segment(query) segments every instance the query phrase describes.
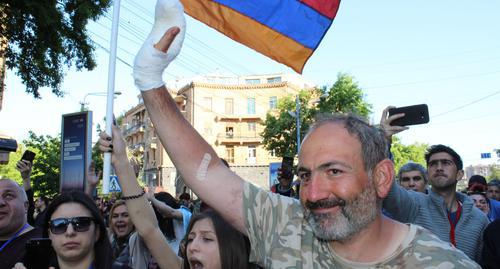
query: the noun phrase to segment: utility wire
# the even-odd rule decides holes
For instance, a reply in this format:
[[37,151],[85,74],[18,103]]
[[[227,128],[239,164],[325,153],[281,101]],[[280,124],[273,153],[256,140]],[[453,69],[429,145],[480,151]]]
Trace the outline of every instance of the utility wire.
[[439,117],[447,114],[461,109],[471,105],[482,101],[486,99],[495,95],[500,94],[500,90],[497,91],[492,93],[488,95],[473,101],[460,106],[455,108],[438,114],[433,116],[433,118]]

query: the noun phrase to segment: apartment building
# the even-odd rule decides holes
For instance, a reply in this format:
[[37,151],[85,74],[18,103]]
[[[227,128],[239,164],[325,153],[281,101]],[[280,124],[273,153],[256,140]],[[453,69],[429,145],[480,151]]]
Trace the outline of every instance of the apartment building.
[[[306,82],[299,75],[283,74],[273,74],[239,77],[231,76],[213,75],[194,78],[183,85],[173,95],[185,117],[216,151],[219,156],[227,161],[233,171],[242,177],[264,188],[269,187],[269,163],[282,161],[264,148],[260,134],[264,128],[262,124],[268,112],[277,108],[278,99],[288,95],[296,95],[299,90],[313,88],[313,85]],[[183,181],[176,177],[176,172],[162,145],[157,138],[143,104],[141,102],[126,113],[123,128],[126,140],[132,153],[137,156],[142,155],[145,181],[161,186],[168,191],[182,192]]]

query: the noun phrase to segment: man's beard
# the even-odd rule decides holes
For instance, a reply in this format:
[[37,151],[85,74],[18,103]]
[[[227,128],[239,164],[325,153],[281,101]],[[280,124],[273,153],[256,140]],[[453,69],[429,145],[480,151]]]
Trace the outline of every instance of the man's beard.
[[[376,219],[381,201],[377,197],[374,186],[370,183],[358,196],[350,200],[327,199],[314,202],[306,202],[304,206],[305,210],[305,217],[311,226],[316,237],[321,240],[330,241],[344,241],[348,240],[354,235],[360,232]],[[341,206],[341,211],[333,213],[313,213],[310,209],[323,208],[329,208],[336,205]]]

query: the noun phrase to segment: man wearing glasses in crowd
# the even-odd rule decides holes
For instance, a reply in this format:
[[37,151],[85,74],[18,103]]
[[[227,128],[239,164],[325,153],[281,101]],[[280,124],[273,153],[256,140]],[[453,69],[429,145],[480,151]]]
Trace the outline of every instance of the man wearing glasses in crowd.
[[[429,180],[431,187],[427,194],[409,191],[393,183],[389,195],[384,199],[383,207],[393,218],[404,223],[413,223],[428,229],[444,241],[450,242],[457,248],[462,251],[472,259],[479,262],[482,245],[482,234],[489,222],[485,214],[475,207],[473,201],[464,194],[456,191],[457,182],[464,176],[463,163],[460,156],[451,148],[443,145],[434,145],[429,147],[425,156]],[[383,112],[381,126],[387,139],[391,142],[391,135],[407,129],[407,127],[397,126],[391,126],[390,122],[405,115],[397,114],[388,117],[388,107]]]

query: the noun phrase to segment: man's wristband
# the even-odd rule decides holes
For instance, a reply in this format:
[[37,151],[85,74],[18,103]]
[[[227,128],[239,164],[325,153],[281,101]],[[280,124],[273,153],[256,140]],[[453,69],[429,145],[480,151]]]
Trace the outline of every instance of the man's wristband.
[[136,195],[128,196],[122,196],[121,199],[124,200],[129,200],[136,199],[142,197],[145,193],[144,188],[141,193]]

